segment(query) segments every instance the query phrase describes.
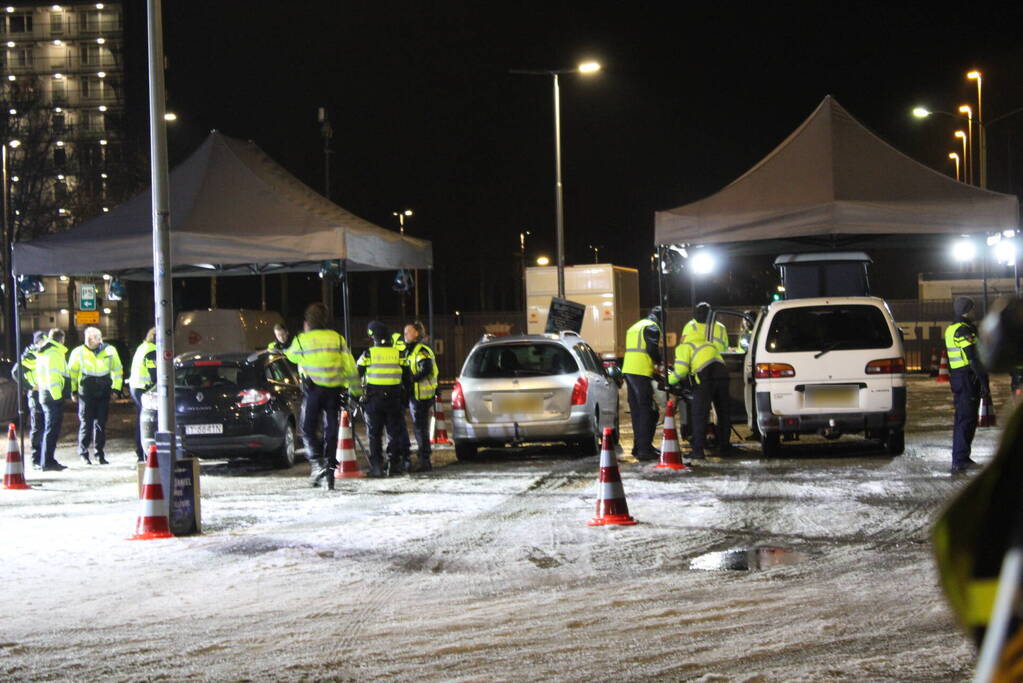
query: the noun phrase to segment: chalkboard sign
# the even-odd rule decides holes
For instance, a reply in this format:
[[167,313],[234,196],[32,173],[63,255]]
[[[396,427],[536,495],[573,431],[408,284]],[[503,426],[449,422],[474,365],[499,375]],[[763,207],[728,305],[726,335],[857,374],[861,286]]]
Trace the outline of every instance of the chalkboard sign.
[[201,519],[199,477],[199,462],[195,459],[187,458],[175,460],[170,511],[170,530],[176,536],[181,536],[197,534],[201,534]]
[[572,331],[580,334],[585,316],[586,306],[578,303],[556,297],[552,297],[547,319],[545,333],[558,333],[562,331]]

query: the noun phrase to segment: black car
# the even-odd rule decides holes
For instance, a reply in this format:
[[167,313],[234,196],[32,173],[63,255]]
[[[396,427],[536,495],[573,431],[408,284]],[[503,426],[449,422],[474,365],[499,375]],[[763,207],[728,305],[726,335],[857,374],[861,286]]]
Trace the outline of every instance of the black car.
[[[293,366],[280,354],[262,351],[253,353],[191,353],[180,356],[175,360],[175,399],[176,427],[180,446],[187,456],[203,458],[268,458],[279,468],[290,468],[296,461],[296,434],[302,399],[300,381]],[[151,433],[155,418],[155,393],[151,391],[144,402],[143,423]]]

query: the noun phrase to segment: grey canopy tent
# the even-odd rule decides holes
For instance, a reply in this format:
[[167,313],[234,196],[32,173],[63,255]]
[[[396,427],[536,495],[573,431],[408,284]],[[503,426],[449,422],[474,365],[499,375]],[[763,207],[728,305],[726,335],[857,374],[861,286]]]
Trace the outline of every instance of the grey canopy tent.
[[[212,132],[198,150],[170,173],[171,259],[174,273],[243,274],[289,271],[317,271],[324,260],[341,260],[349,270],[432,269],[432,247],[429,241],[404,236],[359,218],[307,187],[252,143]],[[47,275],[116,273],[148,277],[152,267],[152,208],[150,191],[146,191],[112,210],[62,233],[14,245],[14,269],[17,274]]]
[[1014,230],[1018,224],[1018,199],[1014,196],[980,189],[952,179],[913,160],[877,137],[829,96],[787,139],[747,172],[715,194],[695,202],[655,213],[655,243],[699,245],[758,241],[759,247],[737,245],[736,253],[755,251],[768,252],[818,245],[866,247],[897,239],[901,245],[917,242],[926,236]]

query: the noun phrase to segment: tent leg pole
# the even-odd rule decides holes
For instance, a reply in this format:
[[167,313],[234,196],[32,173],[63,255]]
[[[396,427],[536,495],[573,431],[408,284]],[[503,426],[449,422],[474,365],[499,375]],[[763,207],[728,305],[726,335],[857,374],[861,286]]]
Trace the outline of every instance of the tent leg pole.
[[348,342],[351,347],[352,340],[350,334],[350,316],[349,293],[349,279],[346,259],[342,259],[340,264],[341,276],[341,294],[343,310],[343,326],[345,338]]
[[434,302],[433,297],[432,276],[433,270],[432,267],[426,270],[427,278],[427,288],[428,292],[427,303],[428,325],[428,336],[431,336],[431,346],[436,354],[436,344],[434,322]]
[[14,361],[18,366],[18,400],[17,404],[18,426],[18,432],[20,444],[20,451],[24,463],[25,441],[24,418],[25,387],[23,375],[23,369],[20,365],[20,361],[22,352],[20,331],[21,327],[20,314],[20,306],[18,302],[18,294],[16,278],[12,268],[11,274],[13,315],[14,321],[14,336],[15,356]]
[[[658,302],[662,310],[662,327],[667,328],[667,298],[664,283],[664,249],[663,245],[657,245]],[[660,340],[662,363],[666,369],[668,365],[667,360],[667,329],[661,329]]]
[[266,285],[266,277],[265,273],[260,275],[261,301],[261,310],[266,312],[267,308]]

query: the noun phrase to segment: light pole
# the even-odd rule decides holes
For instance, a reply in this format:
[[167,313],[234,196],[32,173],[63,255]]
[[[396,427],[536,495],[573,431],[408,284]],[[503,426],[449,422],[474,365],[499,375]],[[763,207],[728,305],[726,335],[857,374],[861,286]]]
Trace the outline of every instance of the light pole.
[[526,262],[526,237],[531,235],[531,231],[527,230],[520,232],[519,236],[520,248],[519,254],[520,258],[520,265],[522,280],[522,307],[524,310],[527,305],[528,294],[527,289]]
[[564,274],[564,221],[563,198],[561,163],[561,135],[559,78],[560,74],[591,74],[601,70],[601,65],[596,62],[584,62],[574,68],[550,70],[511,70],[512,74],[549,76],[553,77],[554,123],[555,137],[555,188],[556,210],[556,237],[558,297],[563,299],[565,295]]
[[955,176],[957,181],[961,181],[960,172],[960,158],[958,153],[952,152],[947,156],[955,162]]
[[[392,212],[392,215],[397,217],[399,222],[399,230],[401,235],[404,236],[405,223],[405,219],[414,215],[413,209],[409,208]],[[415,273],[415,308],[416,316],[418,319],[419,313],[418,284],[418,270]],[[406,313],[405,291],[399,292],[402,321],[404,321]]]
[[954,133],[954,137],[960,139],[962,143],[962,153],[964,161],[964,175],[966,178],[966,182],[970,183],[972,179],[970,176],[968,158],[969,160],[968,143],[968,139],[966,133],[961,130],[956,130]]
[[405,218],[410,217],[414,215],[413,209],[408,208],[403,210],[392,212],[392,215],[398,217],[399,223],[400,234],[404,236]]
[[594,264],[599,264],[599,251],[601,247],[597,246],[590,244],[592,245],[588,245],[590,249],[594,251]]
[[966,74],[967,80],[975,80],[977,85],[977,118],[979,126],[979,140],[980,144],[979,157],[979,163],[980,169],[979,178],[981,187],[986,189],[987,185],[986,158],[986,136],[983,123],[982,104],[982,73],[978,70],[972,70]]
[[975,171],[975,166],[973,158],[976,150],[974,141],[972,109],[967,105],[961,105],[958,110],[962,114],[966,116],[968,124],[968,131],[969,151],[970,155],[964,161],[970,181],[973,182],[976,176]]

